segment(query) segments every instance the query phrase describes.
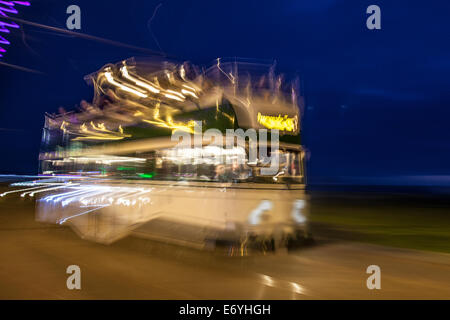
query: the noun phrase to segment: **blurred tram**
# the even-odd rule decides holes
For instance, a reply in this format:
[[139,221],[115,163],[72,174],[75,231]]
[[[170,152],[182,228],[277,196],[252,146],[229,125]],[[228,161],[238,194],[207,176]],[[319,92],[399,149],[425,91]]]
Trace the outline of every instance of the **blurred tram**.
[[[297,81],[286,84],[282,76],[275,76],[273,65],[246,61],[223,61],[219,59],[208,69],[200,68],[187,63],[132,59],[110,64],[85,78],[95,88],[92,104],[82,101],[79,110],[45,116],[39,164],[41,176],[73,176],[74,180],[61,187],[39,195],[37,217],[41,221],[70,225],[81,237],[104,243],[111,243],[130,234],[138,236],[205,248],[213,248],[225,244],[237,254],[245,254],[251,247],[272,250],[309,239],[305,201],[305,153],[300,141],[300,124],[303,101]],[[179,132],[193,136],[199,123],[201,134],[215,128],[225,140],[227,130],[278,130],[280,136],[278,149],[272,150],[271,142],[257,141],[257,148],[266,147],[268,154],[251,161],[249,157],[251,141],[244,140],[244,144],[218,145],[211,139],[203,139],[200,144],[179,145],[173,134]],[[279,159],[275,173],[268,175],[260,171],[269,165],[269,157],[276,154]]]

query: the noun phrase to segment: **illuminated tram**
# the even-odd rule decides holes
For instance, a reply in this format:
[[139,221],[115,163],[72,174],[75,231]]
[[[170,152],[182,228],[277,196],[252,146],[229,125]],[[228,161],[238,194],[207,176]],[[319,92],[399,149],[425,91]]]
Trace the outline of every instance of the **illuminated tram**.
[[[219,58],[213,66],[205,70],[186,63],[178,64],[165,61],[141,61],[133,58],[114,64],[109,64],[85,79],[94,86],[95,95],[92,103],[82,102],[79,111],[54,115],[46,114],[39,162],[41,175],[56,177],[61,175],[73,177],[72,181],[39,196],[37,218],[41,221],[70,225],[83,238],[109,244],[129,234],[202,247],[213,247],[221,243],[231,243],[241,255],[248,249],[258,245],[268,250],[287,245],[292,241],[308,238],[304,190],[305,184],[305,153],[300,142],[300,124],[303,101],[296,83],[286,85],[281,76],[275,77],[273,66],[243,61],[222,62]],[[229,132],[241,133],[243,140],[228,144]],[[193,139],[180,146],[180,139],[173,139],[176,134]],[[269,174],[263,172],[271,167],[276,156],[275,169]],[[268,141],[261,140],[263,131],[267,131]],[[256,148],[256,158],[251,158],[252,148]],[[253,132],[255,139],[250,139]]]

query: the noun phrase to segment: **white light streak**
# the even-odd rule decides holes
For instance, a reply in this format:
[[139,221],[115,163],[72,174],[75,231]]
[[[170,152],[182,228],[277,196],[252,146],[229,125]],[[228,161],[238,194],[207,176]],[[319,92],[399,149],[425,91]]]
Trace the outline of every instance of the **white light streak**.
[[120,69],[122,74],[122,75],[127,79],[134,82],[137,86],[144,88],[150,91],[151,92],[156,93],[156,94],[160,92],[160,90],[156,88],[156,87],[129,75],[127,68],[124,66]]
[[108,81],[109,82],[114,85],[125,91],[132,93],[140,97],[144,98],[148,97],[147,95],[141,92],[129,87],[122,84],[116,81],[113,77],[112,73],[110,72],[105,72],[105,76]]

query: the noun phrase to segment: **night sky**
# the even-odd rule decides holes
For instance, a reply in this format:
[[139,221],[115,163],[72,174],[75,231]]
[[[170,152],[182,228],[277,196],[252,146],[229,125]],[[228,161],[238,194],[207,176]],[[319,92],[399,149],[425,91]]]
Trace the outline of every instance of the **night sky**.
[[[82,19],[80,32],[156,51],[162,51],[178,60],[208,66],[218,57],[238,57],[277,60],[277,72],[301,75],[307,104],[303,121],[303,141],[310,154],[308,169],[308,182],[312,184],[353,184],[450,185],[450,2],[446,0],[415,1],[411,0],[369,0],[223,1],[83,0],[66,0],[32,1],[30,7],[17,6],[19,14],[14,17],[50,26],[66,28],[66,8],[73,3],[80,6]],[[73,110],[82,99],[91,101],[94,90],[84,82],[83,77],[110,62],[115,62],[134,56],[144,56],[143,52],[57,33],[28,25],[5,36],[12,43],[0,61],[39,71],[35,74],[0,65],[0,144],[1,148],[0,173],[37,173],[38,155],[45,112],[57,112],[58,107]],[[366,9],[371,3],[381,7],[381,30],[367,30],[366,25]]]

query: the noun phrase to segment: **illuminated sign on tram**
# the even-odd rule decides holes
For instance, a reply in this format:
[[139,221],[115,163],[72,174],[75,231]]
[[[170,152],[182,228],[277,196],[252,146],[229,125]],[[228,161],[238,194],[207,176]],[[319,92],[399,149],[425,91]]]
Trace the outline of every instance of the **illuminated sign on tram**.
[[[30,2],[26,1],[0,1],[0,19],[6,19],[10,18],[7,14],[17,14],[18,10],[15,7],[15,5],[30,6]],[[6,22],[0,20],[0,33],[10,33],[10,28],[18,29],[19,25],[12,21]],[[0,45],[9,45],[10,43],[6,38],[0,35]],[[6,53],[6,49],[0,46],[0,57],[3,57],[2,53]]]
[[298,121],[296,116],[291,118],[287,115],[281,116],[283,115],[273,116],[263,115],[259,112],[258,111],[257,121],[264,126],[269,129],[274,129],[278,130],[283,131],[293,132],[297,130],[297,125]]

